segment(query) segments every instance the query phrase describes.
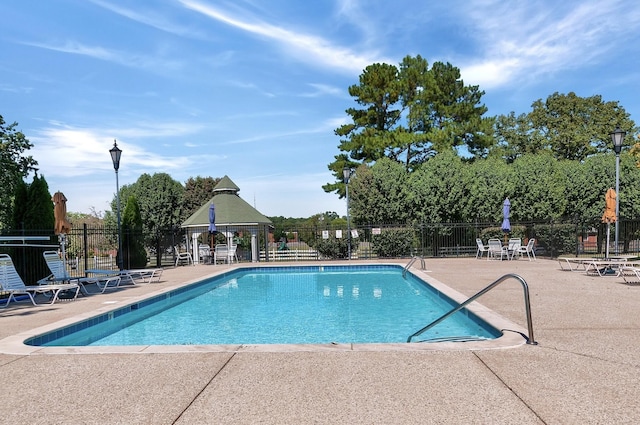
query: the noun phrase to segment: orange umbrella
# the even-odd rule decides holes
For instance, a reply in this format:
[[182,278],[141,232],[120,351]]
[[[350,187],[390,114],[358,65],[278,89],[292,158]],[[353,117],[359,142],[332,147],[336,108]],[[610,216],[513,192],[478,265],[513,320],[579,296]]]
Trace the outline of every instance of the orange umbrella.
[[610,223],[615,223],[617,219],[616,214],[616,198],[617,196],[615,190],[611,188],[609,188],[606,193],[605,197],[606,205],[605,211],[602,218],[602,222],[607,224],[607,230],[606,253],[606,258],[609,258],[609,250],[610,228]]
[[67,234],[71,229],[71,224],[67,221],[66,214],[66,202],[67,200],[63,193],[58,191],[53,195],[52,200],[54,204],[54,211],[55,223],[54,228],[55,234]]
[[605,197],[606,205],[605,211],[602,217],[602,223],[613,223],[617,220],[615,209],[616,211],[616,198],[617,196],[615,190],[611,188],[609,188],[606,193]]

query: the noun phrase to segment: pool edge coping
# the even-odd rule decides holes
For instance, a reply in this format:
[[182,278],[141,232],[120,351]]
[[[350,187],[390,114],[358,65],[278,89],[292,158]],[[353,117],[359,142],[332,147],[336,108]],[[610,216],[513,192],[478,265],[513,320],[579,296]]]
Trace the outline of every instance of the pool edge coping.
[[[125,304],[115,303],[69,317],[3,338],[0,342],[0,353],[14,355],[92,354],[199,353],[209,352],[213,353],[244,352],[325,352],[348,351],[464,351],[514,348],[526,344],[527,330],[475,301],[465,308],[489,324],[502,332],[502,336],[489,340],[461,342],[395,343],[277,344],[223,345],[169,345],[70,347],[31,346],[23,343],[28,339],[87,319],[119,309],[127,305],[134,304],[225,273],[236,269],[262,267],[282,267],[335,266],[335,264],[302,263],[297,265],[261,264],[248,263],[215,271],[209,274],[168,287],[164,287],[137,297],[128,299]],[[410,272],[459,304],[470,298],[427,274],[429,270],[411,269]],[[386,262],[381,264],[405,267],[404,263]],[[361,265],[377,265],[382,263],[369,263]]]

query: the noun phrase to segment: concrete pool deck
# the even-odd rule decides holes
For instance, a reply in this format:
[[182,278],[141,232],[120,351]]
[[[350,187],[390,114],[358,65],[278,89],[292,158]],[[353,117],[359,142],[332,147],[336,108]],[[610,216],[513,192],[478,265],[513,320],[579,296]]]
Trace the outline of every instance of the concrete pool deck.
[[[0,423],[201,424],[319,424],[514,423],[536,424],[640,423],[640,363],[638,347],[640,340],[640,286],[626,286],[621,278],[588,276],[584,273],[561,271],[557,261],[542,259],[535,261],[492,261],[465,259],[426,259],[428,275],[469,297],[506,273],[517,273],[527,281],[531,294],[534,333],[537,344],[498,349],[467,349],[463,342],[459,350],[403,350],[219,351],[112,353],[7,354],[0,349],[3,407]],[[13,304],[0,311],[0,339],[5,340],[31,330],[131,301],[161,288],[176,287],[230,266],[200,266],[165,269],[160,283],[137,286],[71,301],[35,307],[28,303]],[[516,281],[506,281],[479,299],[479,303],[526,329],[522,289]]]

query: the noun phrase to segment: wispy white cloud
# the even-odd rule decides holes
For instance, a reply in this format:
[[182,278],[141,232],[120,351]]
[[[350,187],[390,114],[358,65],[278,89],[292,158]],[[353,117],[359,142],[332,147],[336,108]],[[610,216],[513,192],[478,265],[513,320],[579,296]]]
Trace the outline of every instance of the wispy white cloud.
[[22,93],[27,94],[33,91],[33,87],[17,86],[15,86],[7,84],[0,84],[0,91],[15,93]]
[[265,140],[282,141],[290,137],[295,136],[315,134],[322,134],[331,133],[337,126],[334,127],[334,120],[328,120],[314,127],[297,130],[278,132],[264,132],[252,137],[230,140],[221,143],[221,145],[231,145],[249,143],[265,141]]
[[100,60],[111,62],[122,66],[156,71],[158,72],[166,70],[179,70],[183,68],[183,64],[178,60],[161,58],[147,55],[126,53],[128,52],[109,49],[99,46],[88,46],[78,42],[72,41],[67,41],[59,44],[51,43],[27,42],[22,42],[22,44],[43,49],[71,54],[85,56]]
[[318,36],[300,33],[278,26],[245,17],[235,17],[213,6],[193,0],[179,0],[185,7],[202,14],[210,18],[246,32],[275,41],[290,56],[301,62],[306,62],[351,73],[359,73],[368,65],[374,62],[386,60],[379,57],[378,52],[370,52],[363,54],[356,53],[348,48],[334,45],[330,42]]
[[235,80],[228,81],[229,85],[243,89],[249,90],[253,90],[267,97],[273,98],[277,96],[273,92],[262,90],[259,86],[254,83]]
[[58,123],[51,122],[49,126],[44,127],[29,138],[34,145],[31,154],[38,160],[41,171],[48,175],[64,177],[78,177],[96,174],[96,170],[107,171],[112,170],[112,164],[108,160],[107,151],[114,143],[113,135],[117,135],[118,146],[126,152],[126,161],[130,168],[137,171],[148,170],[152,172],[163,172],[188,168],[192,162],[202,160],[202,155],[195,153],[192,158],[187,155],[163,156],[143,148],[141,143],[127,141],[138,139],[187,135],[196,130],[190,126],[179,123],[159,123],[155,125],[151,123],[143,123],[136,127],[124,128],[79,128]]
[[312,92],[306,92],[299,95],[302,97],[318,97],[327,95],[331,96],[342,97],[346,97],[348,94],[344,89],[324,84],[311,83],[307,84],[314,89]]
[[597,1],[584,2],[578,5],[572,4],[565,8],[561,2],[551,8],[548,3],[532,2],[513,4],[490,0],[483,0],[468,8],[467,17],[474,28],[475,40],[481,45],[482,53],[478,59],[469,61],[461,67],[464,80],[486,88],[499,87],[519,79],[525,81],[543,74],[556,73],[599,61],[607,54],[614,54],[615,50],[628,31],[637,31],[640,20],[636,7],[630,14],[622,11],[620,1],[601,2]]
[[[140,12],[104,1],[100,0],[89,0],[94,4],[105,9],[134,21],[141,23],[165,32],[185,37],[196,39],[205,39],[209,38],[203,32],[199,31],[191,26],[180,25],[173,22],[166,16],[156,13],[155,10],[148,8],[142,12]],[[145,3],[136,3],[137,6],[143,6]]]

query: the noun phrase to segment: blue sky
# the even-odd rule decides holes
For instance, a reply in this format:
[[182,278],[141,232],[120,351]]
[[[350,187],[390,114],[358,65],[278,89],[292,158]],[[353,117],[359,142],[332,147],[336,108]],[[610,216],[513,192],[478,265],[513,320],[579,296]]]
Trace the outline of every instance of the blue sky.
[[0,113],[8,124],[16,121],[34,146],[29,152],[39,163],[40,173],[46,177],[51,192],[64,191],[71,212],[107,211],[115,192],[115,177],[109,153],[115,138],[123,151],[119,175],[120,185],[134,183],[142,173],[166,172],[183,184],[189,177],[228,175],[241,189],[240,196],[268,216],[306,217],[329,210],[346,214],[345,200],[324,192],[320,186],[334,180],[327,168],[339,151],[334,129],[347,121],[346,109],[356,105],[347,91],[368,64],[385,62],[397,65],[405,55],[420,55],[432,62],[449,62],[461,69],[464,83],[481,86],[489,115],[530,112],[531,102],[557,92],[574,92],[581,96],[601,95],[605,101],[619,101],[636,123],[640,122],[640,50],[640,3],[635,0],[577,1],[530,1],[454,0],[445,2],[405,0],[326,0],[310,1],[288,0],[147,0],[143,1],[91,0],[27,0],[0,2],[3,21],[0,37]]

